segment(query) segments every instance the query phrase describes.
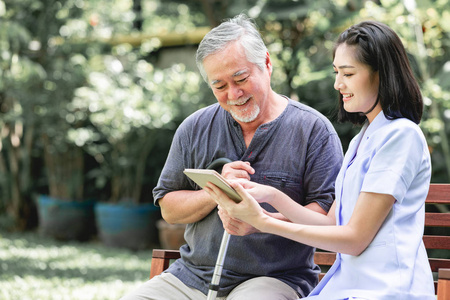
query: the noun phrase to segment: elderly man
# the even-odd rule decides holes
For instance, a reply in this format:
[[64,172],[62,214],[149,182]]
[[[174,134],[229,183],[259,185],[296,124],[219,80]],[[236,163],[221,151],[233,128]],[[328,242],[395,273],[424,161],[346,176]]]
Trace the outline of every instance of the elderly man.
[[[242,14],[225,22],[213,29],[204,38],[197,49],[197,64],[202,75],[210,87],[218,102],[192,114],[177,129],[167,160],[158,183],[153,192],[155,204],[161,206],[162,216],[168,223],[187,223],[185,235],[187,243],[180,248],[181,258],[176,261],[162,274],[153,278],[123,299],[205,299],[213,273],[224,227],[232,234],[224,263],[218,295],[220,299],[295,299],[306,296],[318,282],[318,268],[313,261],[314,248],[274,235],[260,233],[247,224],[228,217],[224,212],[218,213],[217,205],[210,197],[183,174],[184,168],[205,168],[218,157],[225,157],[233,161],[223,166],[222,175],[228,179],[241,178],[276,187],[307,208],[326,214],[334,199],[334,182],[342,161],[342,148],[338,137],[330,122],[322,115],[313,109],[274,92],[270,86],[272,67],[270,56],[261,36],[252,21]],[[267,213],[277,213],[272,207],[262,204]]]

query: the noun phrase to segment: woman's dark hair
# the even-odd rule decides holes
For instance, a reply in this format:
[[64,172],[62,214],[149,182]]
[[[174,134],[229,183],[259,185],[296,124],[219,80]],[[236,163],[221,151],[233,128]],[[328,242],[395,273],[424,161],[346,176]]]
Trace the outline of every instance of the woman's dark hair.
[[[337,49],[342,43],[354,47],[356,58],[359,62],[368,65],[374,73],[378,71],[379,77],[379,88],[377,100],[373,108],[379,102],[387,119],[407,118],[418,124],[422,116],[423,108],[423,99],[417,82],[412,72],[405,48],[397,34],[385,24],[374,21],[365,21],[358,24],[351,26],[340,35],[334,47],[333,54],[333,60]],[[354,124],[362,124],[366,119],[366,115],[359,113],[350,113],[345,111],[343,107],[342,94],[339,95],[338,122],[350,121]]]

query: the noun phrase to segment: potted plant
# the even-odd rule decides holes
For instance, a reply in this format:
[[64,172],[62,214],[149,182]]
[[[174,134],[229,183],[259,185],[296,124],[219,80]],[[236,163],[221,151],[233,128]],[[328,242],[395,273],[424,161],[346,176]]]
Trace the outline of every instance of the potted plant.
[[46,142],[45,151],[45,162],[49,191],[47,194],[39,194],[37,197],[37,206],[39,221],[39,232],[44,235],[53,237],[62,240],[88,240],[96,233],[94,217],[94,200],[83,199],[84,175],[84,154],[81,149],[72,146],[59,153],[53,153],[47,148],[51,146]]
[[[51,63],[46,64],[48,79],[54,83],[54,88],[44,89],[39,98],[36,110],[39,117],[35,131],[37,135],[36,144],[42,152],[43,161],[42,186],[41,191],[37,197],[38,224],[40,233],[62,240],[88,240],[96,233],[94,217],[94,201],[85,193],[86,187],[86,163],[87,155],[83,149],[76,144],[69,136],[69,132],[77,128],[82,128],[85,124],[82,116],[77,116],[71,108],[74,91],[85,81],[85,74],[79,60],[80,55],[61,50],[58,57],[54,57]],[[53,74],[71,74],[72,79],[70,82],[61,78],[53,78]]]

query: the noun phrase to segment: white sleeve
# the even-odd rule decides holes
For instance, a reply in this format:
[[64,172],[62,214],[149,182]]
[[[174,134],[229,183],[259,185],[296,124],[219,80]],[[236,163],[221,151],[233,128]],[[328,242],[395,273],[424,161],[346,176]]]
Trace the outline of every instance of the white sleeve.
[[419,128],[410,125],[396,127],[384,135],[382,140],[374,153],[367,172],[364,179],[361,191],[392,195],[397,201],[401,203],[412,182],[417,175],[423,163],[426,163],[426,151],[428,151],[424,137]]

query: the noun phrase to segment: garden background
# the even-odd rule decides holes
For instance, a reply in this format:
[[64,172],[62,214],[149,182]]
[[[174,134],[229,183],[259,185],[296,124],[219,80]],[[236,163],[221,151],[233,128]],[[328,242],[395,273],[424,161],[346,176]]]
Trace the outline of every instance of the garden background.
[[203,35],[225,18],[244,12],[255,19],[270,51],[274,68],[272,84],[275,91],[312,106],[330,118],[341,139],[344,150],[358,129],[348,124],[337,124],[334,113],[337,102],[331,56],[332,45],[339,33],[352,24],[367,19],[374,19],[388,24],[400,35],[407,49],[425,100],[424,116],[420,125],[428,141],[433,163],[432,183],[450,182],[450,0],[387,0],[367,1],[345,0],[91,0],[0,0],[0,299],[11,299],[91,299],[117,299],[123,292],[146,279],[152,245],[129,250],[102,245],[93,230],[86,242],[73,241],[67,237],[51,239],[42,234],[42,217],[39,213],[38,200],[42,195],[67,202],[139,205],[152,203],[151,191],[155,185],[164,162],[175,130],[182,120],[194,111],[216,101],[195,67],[195,50]]

